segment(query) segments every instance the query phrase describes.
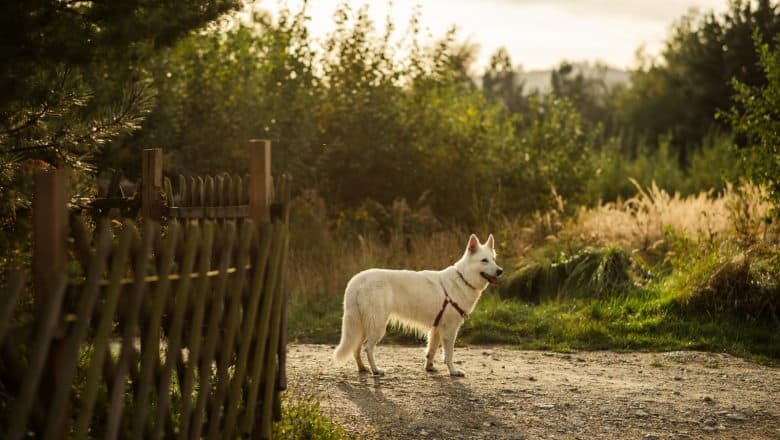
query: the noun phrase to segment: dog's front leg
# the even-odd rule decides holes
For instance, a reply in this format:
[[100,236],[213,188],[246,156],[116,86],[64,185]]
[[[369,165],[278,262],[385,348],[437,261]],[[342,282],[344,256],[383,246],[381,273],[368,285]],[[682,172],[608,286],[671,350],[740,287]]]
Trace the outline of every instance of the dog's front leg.
[[445,362],[448,368],[449,372],[451,376],[457,376],[461,377],[465,375],[463,371],[456,369],[453,363],[453,359],[454,345],[457,334],[458,328],[455,328],[444,332],[442,336],[442,340],[444,348],[445,354]]
[[433,327],[428,334],[428,344],[426,354],[425,371],[435,371],[433,363],[435,355],[441,343],[441,337],[437,327]]

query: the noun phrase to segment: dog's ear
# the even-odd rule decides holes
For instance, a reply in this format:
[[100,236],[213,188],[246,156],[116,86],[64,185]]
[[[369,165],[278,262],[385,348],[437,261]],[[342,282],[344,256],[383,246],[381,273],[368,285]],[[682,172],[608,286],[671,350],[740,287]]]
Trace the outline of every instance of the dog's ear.
[[494,239],[492,234],[490,234],[486,242],[486,245],[489,249],[494,250]]
[[472,253],[476,252],[477,248],[479,244],[479,240],[475,234],[471,234],[469,238],[467,249]]

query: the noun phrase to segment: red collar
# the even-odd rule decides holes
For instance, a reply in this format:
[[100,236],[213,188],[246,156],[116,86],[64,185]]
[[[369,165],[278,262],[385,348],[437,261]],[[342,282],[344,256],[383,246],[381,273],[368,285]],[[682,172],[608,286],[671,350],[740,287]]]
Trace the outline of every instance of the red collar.
[[456,269],[456,271],[465,284],[469,287],[474,290],[478,290],[478,289],[468,282],[459,270]]
[[442,283],[440,283],[442,289],[445,296],[441,309],[434,319],[433,327],[439,326],[438,325],[448,304],[452,305],[453,309],[454,307],[465,320],[467,313],[453,300],[449,296],[447,292]]

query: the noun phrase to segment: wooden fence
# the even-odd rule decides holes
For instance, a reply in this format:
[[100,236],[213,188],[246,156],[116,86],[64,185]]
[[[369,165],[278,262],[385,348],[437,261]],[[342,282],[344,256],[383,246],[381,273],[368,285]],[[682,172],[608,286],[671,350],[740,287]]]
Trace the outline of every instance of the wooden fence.
[[[50,439],[59,438],[271,438],[273,413],[280,414],[278,392],[285,388],[286,300],[283,283],[288,241],[285,209],[290,180],[278,178],[277,203],[273,204],[269,142],[250,143],[253,159],[249,177],[180,178],[176,191],[161,175],[160,150],[145,150],[141,225],[125,220],[120,227],[105,220],[92,229],[79,215],[69,220],[67,205],[67,171],[59,170],[37,175],[34,211],[33,318],[18,326],[11,326],[25,292],[23,278],[18,272],[10,275],[0,307],[0,343],[3,385],[9,395],[3,438],[15,440],[27,436]],[[156,221],[167,216],[165,224]]]

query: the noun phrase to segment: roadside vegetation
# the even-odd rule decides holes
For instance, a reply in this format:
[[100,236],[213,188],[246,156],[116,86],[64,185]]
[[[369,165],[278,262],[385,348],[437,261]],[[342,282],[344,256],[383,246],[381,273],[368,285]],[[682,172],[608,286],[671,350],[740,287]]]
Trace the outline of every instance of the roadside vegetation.
[[[499,259],[507,270],[500,289],[489,288],[462,330],[461,344],[508,344],[523,348],[565,350],[594,349],[642,350],[670,350],[691,349],[724,352],[767,362],[780,360],[780,337],[777,305],[780,301],[780,252],[774,244],[779,230],[766,220],[772,207],[762,189],[748,184],[737,189],[729,185],[718,195],[706,192],[685,197],[658,189],[637,187],[637,195],[625,201],[600,204],[566,216],[566,204],[559,195],[557,207],[535,215],[524,223],[505,219],[492,227],[498,239]],[[336,343],[339,338],[343,289],[352,273],[375,266],[418,269],[447,267],[462,254],[468,234],[465,229],[405,235],[392,229],[386,241],[379,232],[352,235],[313,217],[317,201],[299,199],[293,218],[302,223],[292,246],[290,288],[293,299],[290,314],[291,335],[303,342]],[[419,219],[425,215],[397,202],[392,216]],[[403,343],[415,343],[414,337],[392,330],[387,338]],[[313,242],[327,243],[313,252],[308,245]]]

